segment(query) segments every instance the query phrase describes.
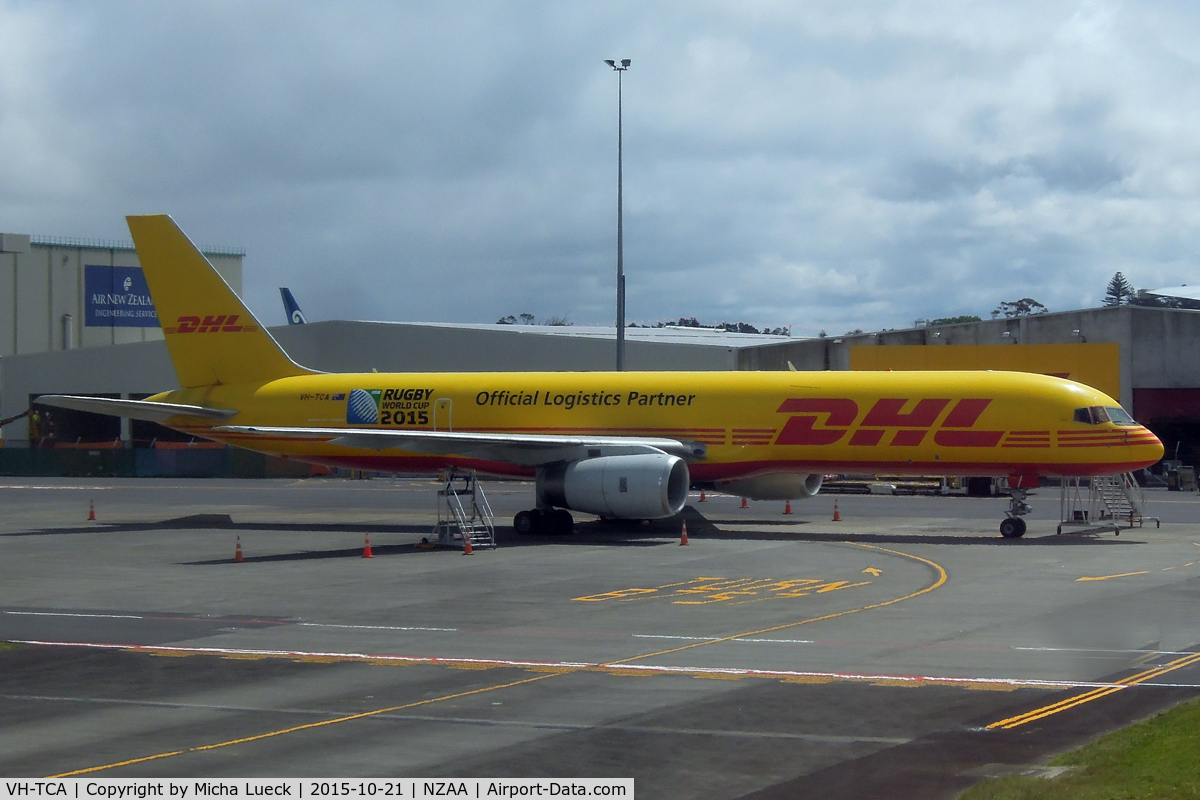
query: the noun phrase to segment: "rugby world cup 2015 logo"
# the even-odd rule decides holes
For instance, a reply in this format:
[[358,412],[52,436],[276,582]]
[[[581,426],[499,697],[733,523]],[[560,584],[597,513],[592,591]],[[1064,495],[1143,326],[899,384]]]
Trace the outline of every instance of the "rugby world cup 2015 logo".
[[346,420],[348,424],[378,424],[382,390],[371,390],[355,389],[350,392],[347,402],[347,416]]

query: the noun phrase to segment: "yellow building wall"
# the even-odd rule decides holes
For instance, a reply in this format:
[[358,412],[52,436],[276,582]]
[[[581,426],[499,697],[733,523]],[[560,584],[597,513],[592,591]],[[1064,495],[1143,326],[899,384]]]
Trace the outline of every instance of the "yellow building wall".
[[1019,345],[896,345],[852,346],[850,350],[850,369],[864,371],[961,370],[989,370],[1027,372],[1057,376],[1088,385],[1116,399],[1120,399],[1120,346],[1116,343],[1082,343],[1078,344]]

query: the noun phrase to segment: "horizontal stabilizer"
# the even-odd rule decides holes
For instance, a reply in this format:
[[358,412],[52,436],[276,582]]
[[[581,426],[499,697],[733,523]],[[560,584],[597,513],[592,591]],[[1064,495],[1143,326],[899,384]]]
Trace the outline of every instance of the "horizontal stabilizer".
[[592,456],[662,452],[677,455],[691,461],[702,460],[706,455],[706,448],[702,443],[655,437],[573,436],[532,434],[336,428],[302,428],[246,426],[220,426],[213,431],[274,438],[319,439],[338,446],[374,450],[397,449],[435,455],[466,455],[527,465],[584,459]]
[[237,414],[237,410],[207,408],[201,406],[145,401],[65,395],[42,395],[33,401],[37,404],[86,412],[163,423],[178,417],[194,417],[217,421],[224,421]]

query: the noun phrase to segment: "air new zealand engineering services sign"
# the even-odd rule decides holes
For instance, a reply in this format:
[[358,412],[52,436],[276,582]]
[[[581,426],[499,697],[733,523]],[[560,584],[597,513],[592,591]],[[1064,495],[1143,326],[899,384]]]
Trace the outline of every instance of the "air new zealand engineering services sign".
[[139,267],[114,267],[98,265],[85,265],[85,325],[89,327],[159,327],[159,322],[143,272]]

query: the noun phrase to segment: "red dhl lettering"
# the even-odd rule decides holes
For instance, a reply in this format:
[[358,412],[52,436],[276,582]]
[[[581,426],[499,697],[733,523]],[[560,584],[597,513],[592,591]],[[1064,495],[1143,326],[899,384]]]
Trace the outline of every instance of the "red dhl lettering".
[[887,445],[895,447],[914,447],[920,445],[945,410],[950,407],[939,429],[933,432],[934,443],[946,447],[996,447],[1004,436],[1004,431],[966,430],[972,428],[992,401],[984,398],[969,398],[956,401],[941,398],[919,399],[906,413],[904,409],[912,401],[908,398],[884,398],[877,401],[867,412],[857,428],[853,426],[859,415],[858,403],[847,398],[789,398],[780,405],[778,413],[792,414],[775,440],[777,445],[829,445],[839,442],[853,429],[848,445],[853,446],[879,446],[890,429],[895,431]]
[[198,316],[178,316],[176,326],[164,328],[165,333],[203,333],[257,331],[257,327],[252,325],[236,325],[240,315],[207,315],[202,318]]
[[802,445],[823,445],[832,444],[838,441],[858,416],[858,405],[851,399],[820,399],[804,398],[785,400],[778,410],[781,413],[809,412],[825,416],[823,429],[814,428],[820,416],[793,416],[785,424],[777,439],[775,444]]

